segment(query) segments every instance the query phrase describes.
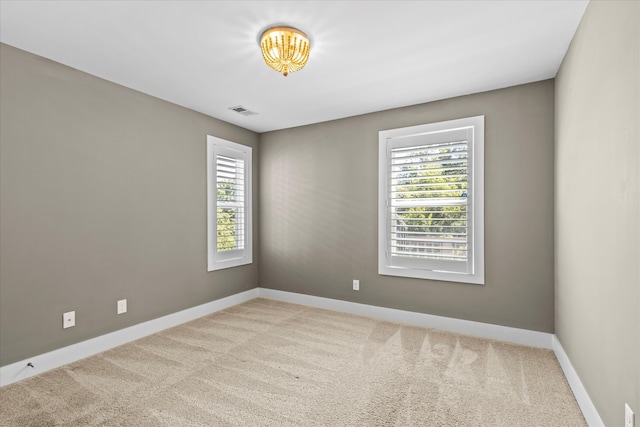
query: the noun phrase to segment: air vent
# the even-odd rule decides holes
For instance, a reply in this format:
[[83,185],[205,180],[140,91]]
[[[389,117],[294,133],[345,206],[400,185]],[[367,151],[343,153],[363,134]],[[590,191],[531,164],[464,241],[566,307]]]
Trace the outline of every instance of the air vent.
[[257,114],[259,113],[251,111],[240,105],[232,107],[230,107],[228,108],[244,116],[258,115]]

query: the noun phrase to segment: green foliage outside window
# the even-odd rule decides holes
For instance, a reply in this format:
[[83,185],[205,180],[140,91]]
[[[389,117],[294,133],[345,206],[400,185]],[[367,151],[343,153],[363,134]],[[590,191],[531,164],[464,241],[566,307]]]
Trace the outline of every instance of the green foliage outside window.
[[[217,198],[218,206],[216,215],[217,229],[217,250],[222,251],[233,250],[242,248],[242,242],[237,241],[241,235],[239,227],[242,222],[240,208],[236,205],[237,199],[236,181],[232,180],[224,180],[218,179],[217,186]],[[236,206],[225,206],[225,204],[230,205],[232,204]]]

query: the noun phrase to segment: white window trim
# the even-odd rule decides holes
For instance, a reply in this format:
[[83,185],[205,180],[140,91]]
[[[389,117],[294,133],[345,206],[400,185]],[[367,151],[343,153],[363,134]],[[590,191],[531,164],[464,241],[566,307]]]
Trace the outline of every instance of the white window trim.
[[[209,135],[207,135],[207,239],[208,271],[212,271],[250,264],[252,264],[252,147],[246,146]],[[216,156],[219,152],[223,152],[227,155],[231,154],[243,159],[245,163],[245,234],[244,249],[224,253],[217,251],[217,228],[216,224],[217,200],[216,171]]]
[[[383,131],[379,131],[379,157],[378,244],[378,274],[385,275],[476,284],[484,284],[484,180],[484,115],[460,119]],[[391,265],[388,258],[390,234],[388,216],[390,211],[387,207],[389,186],[387,172],[388,141],[393,138],[408,137],[453,130],[471,127],[473,130],[473,138],[469,145],[473,153],[473,164],[471,170],[472,187],[470,191],[471,203],[473,207],[472,220],[473,237],[471,243],[471,273],[464,273],[437,271],[419,268],[408,268]]]

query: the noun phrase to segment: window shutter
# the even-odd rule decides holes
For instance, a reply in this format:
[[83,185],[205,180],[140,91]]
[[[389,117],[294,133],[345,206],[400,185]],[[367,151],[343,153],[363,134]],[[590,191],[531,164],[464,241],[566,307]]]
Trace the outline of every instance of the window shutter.
[[220,154],[216,154],[216,201],[217,251],[222,252],[244,249],[245,243],[246,218],[245,213],[245,163],[243,159]]
[[470,241],[472,237],[471,206],[469,202],[471,156],[467,132],[455,131],[438,135],[435,139],[428,136],[408,139],[400,138],[398,143],[391,142],[388,153],[388,201],[389,253],[392,265],[410,268],[422,268],[452,272],[470,273]]
[[251,147],[214,137],[209,135],[207,141],[207,237],[208,271],[223,269],[252,263],[252,193],[251,189],[252,151]]
[[484,283],[484,115],[401,128],[379,131],[378,273],[385,275],[480,284]]

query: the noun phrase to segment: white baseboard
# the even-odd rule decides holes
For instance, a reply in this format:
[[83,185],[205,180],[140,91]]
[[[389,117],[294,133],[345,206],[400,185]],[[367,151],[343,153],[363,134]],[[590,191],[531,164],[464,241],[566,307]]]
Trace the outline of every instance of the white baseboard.
[[590,427],[604,427],[604,424],[590,398],[587,392],[572,365],[568,357],[556,335],[553,335],[553,349],[556,356],[581,410],[585,419]]
[[259,288],[258,295],[261,297],[331,310],[338,311],[412,325],[431,328],[503,341],[547,349],[553,349],[553,334],[484,323],[388,308],[320,297],[263,288]]
[[[258,289],[254,288],[240,293],[142,323],[65,347],[17,362],[0,367],[0,386],[4,386],[58,367],[96,354],[158,332],[215,312],[253,299],[258,296]],[[33,368],[26,364],[32,363]]]

